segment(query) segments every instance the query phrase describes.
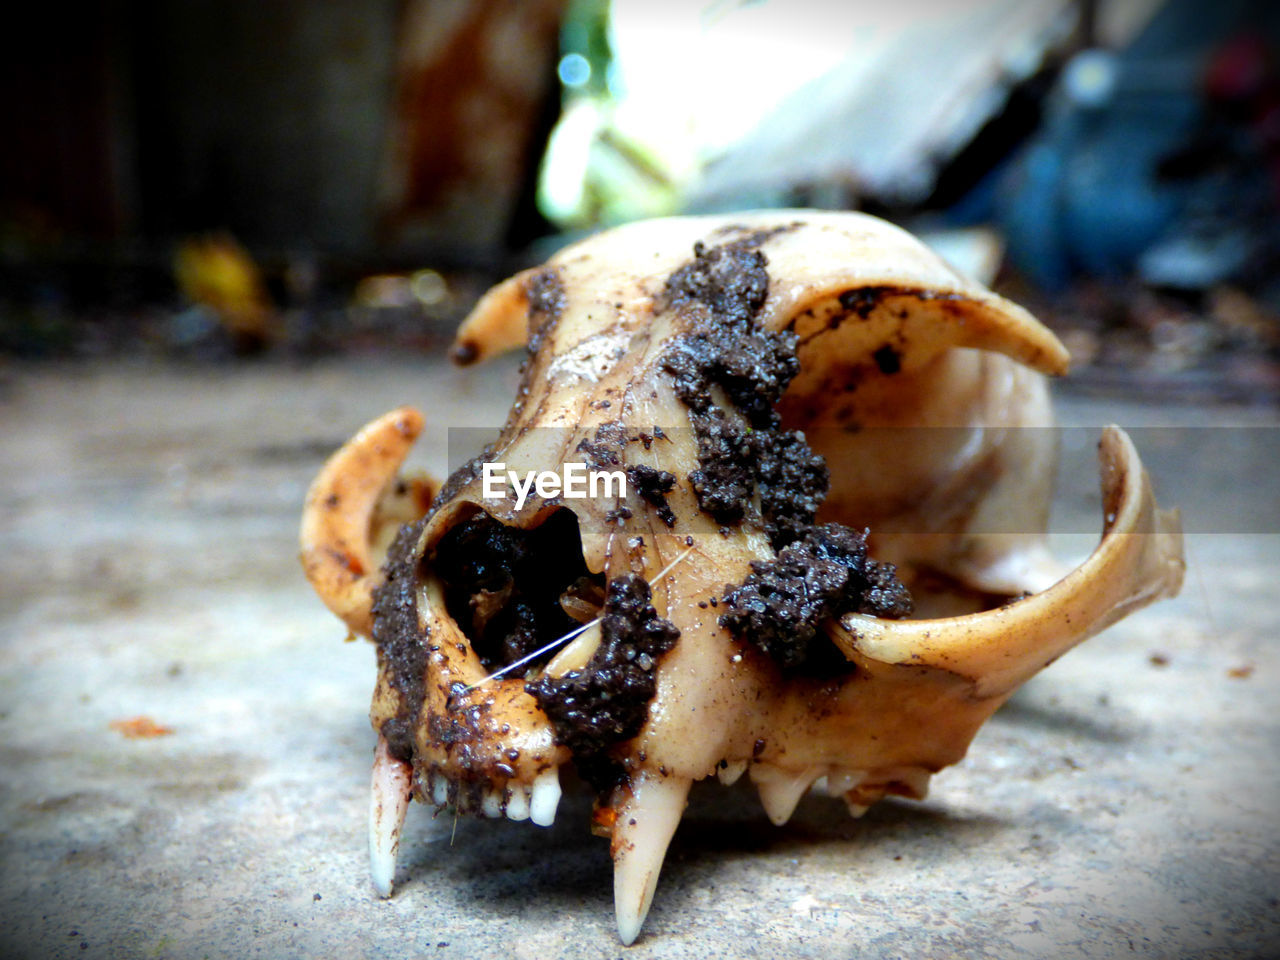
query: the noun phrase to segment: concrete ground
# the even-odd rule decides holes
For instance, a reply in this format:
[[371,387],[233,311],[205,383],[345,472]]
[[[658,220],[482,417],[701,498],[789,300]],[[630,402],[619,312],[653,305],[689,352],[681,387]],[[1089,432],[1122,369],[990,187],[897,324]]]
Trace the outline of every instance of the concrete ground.
[[[375,668],[369,644],[343,644],[343,631],[307,588],[295,559],[302,493],[325,456],[368,418],[407,401],[423,408],[430,424],[420,462],[442,471],[447,426],[500,424],[515,380],[513,366],[459,372],[428,361],[351,360],[306,366],[164,367],[115,365],[0,370],[0,949],[2,957],[740,957],[1256,957],[1280,955],[1280,602],[1274,412],[1061,398],[1066,423],[1178,426],[1143,438],[1162,500],[1185,508],[1190,568],[1182,597],[1147,609],[1069,654],[1027,685],[981,732],[964,763],[937,776],[927,802],[884,802],[855,822],[838,802],[812,795],[784,829],[770,826],[748,787],[698,789],[674,843],[642,938],[629,950],[616,944],[607,845],[587,832],[588,800],[567,798],[554,827],[448,818],[411,808],[393,900],[376,900],[368,882],[365,823],[372,735],[365,716]],[[1071,442],[1064,467],[1061,547],[1080,551],[1077,516],[1096,528],[1096,473],[1087,444]]]

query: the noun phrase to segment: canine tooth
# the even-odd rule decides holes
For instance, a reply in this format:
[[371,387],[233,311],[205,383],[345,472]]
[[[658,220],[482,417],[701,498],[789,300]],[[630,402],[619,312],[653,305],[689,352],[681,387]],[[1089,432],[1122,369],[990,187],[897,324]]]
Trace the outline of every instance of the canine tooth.
[[513,821],[520,821],[528,819],[530,815],[529,799],[526,786],[512,783],[507,786],[506,817]]
[[378,895],[383,898],[391,897],[400,836],[410,799],[412,772],[411,766],[392,757],[385,740],[379,736],[372,770],[369,830],[369,846],[372,883]]
[[549,826],[553,824],[561,793],[561,789],[558,778],[558,767],[552,767],[537,776],[532,783],[529,810],[531,821],[541,826]]
[[624,945],[631,945],[638,935],[649,909],[667,849],[682,816],[691,782],[688,778],[664,777],[642,772],[633,781],[632,792],[618,811],[613,833],[612,850],[614,865],[615,912],[619,937]]
[[726,785],[731,785],[736,782],[747,769],[748,762],[744,760],[738,760],[734,761],[729,761],[723,766],[717,767],[717,777],[722,784]]
[[756,785],[763,806],[771,822],[779,826],[784,825],[791,817],[800,799],[821,772],[821,767],[809,767],[798,773],[789,772],[770,764],[756,764],[751,769],[750,777]]
[[503,795],[501,791],[492,788],[484,791],[482,799],[482,811],[485,816],[491,818],[498,818],[502,816],[502,803]]

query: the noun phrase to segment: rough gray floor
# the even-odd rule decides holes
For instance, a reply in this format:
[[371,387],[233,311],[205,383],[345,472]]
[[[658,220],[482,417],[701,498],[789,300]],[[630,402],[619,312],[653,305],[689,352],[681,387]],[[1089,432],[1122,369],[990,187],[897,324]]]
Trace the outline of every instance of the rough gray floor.
[[[432,817],[414,806],[406,830],[395,898],[378,902],[367,883],[365,825],[371,734],[365,716],[375,666],[368,644],[342,644],[342,631],[305,586],[295,562],[297,517],[305,487],[326,454],[368,418],[405,401],[422,406],[430,424],[423,464],[442,470],[446,426],[499,424],[514,380],[511,366],[465,373],[433,365],[348,362],[307,367],[9,369],[0,399],[0,955],[42,957],[553,957],[1204,957],[1276,955],[1280,937],[1280,762],[1278,729],[1280,524],[1260,431],[1212,431],[1209,454],[1172,447],[1148,451],[1158,479],[1207,517],[1187,543],[1191,567],[1183,597],[1151,608],[1074,651],[1033,681],[981,732],[964,764],[938,775],[927,803],[885,802],[854,822],[837,802],[810,796],[786,828],[770,827],[747,788],[698,790],[673,846],[644,935],[629,951],[616,945],[606,843],[587,834],[588,802],[567,799],[553,828]],[[1069,400],[1061,408],[1070,423],[1276,425],[1269,414]],[[1068,451],[1063,510],[1093,517],[1097,477],[1086,444]],[[127,740],[110,723],[142,714],[173,730],[169,736]]]

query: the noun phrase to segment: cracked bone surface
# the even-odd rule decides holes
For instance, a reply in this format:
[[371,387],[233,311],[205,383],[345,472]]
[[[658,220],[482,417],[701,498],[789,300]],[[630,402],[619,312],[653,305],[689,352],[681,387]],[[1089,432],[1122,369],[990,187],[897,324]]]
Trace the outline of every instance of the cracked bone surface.
[[350,627],[377,643],[379,673],[370,716],[378,737],[369,837],[377,892],[389,893],[406,789],[421,802],[548,825],[554,817],[566,763],[596,791],[595,830],[611,835],[619,937],[628,944],[638,937],[691,782],[715,775],[726,784],[748,773],[772,822],[783,823],[815,782],[858,814],[887,793],[923,798],[931,774],[962,759],[977,729],[1024,681],[1070,647],[1142,605],[1178,591],[1184,566],[1177,514],[1158,509],[1134,447],[1117,427],[1102,434],[1103,537],[1092,556],[1071,573],[1059,569],[1044,546],[1055,453],[1046,376],[1065,372],[1067,356],[1058,340],[1023,309],[960,277],[905,232],[860,213],[774,212],[640,222],[584,240],[490,291],[458,330],[454,356],[475,361],[526,343],[523,381],[505,427],[482,458],[523,474],[580,462],[629,477],[623,495],[485,497],[480,458],[454,473],[435,500],[387,546],[379,530],[399,467],[420,421],[400,410],[370,425],[332,458],[309,493],[303,530],[304,562],[315,589]]

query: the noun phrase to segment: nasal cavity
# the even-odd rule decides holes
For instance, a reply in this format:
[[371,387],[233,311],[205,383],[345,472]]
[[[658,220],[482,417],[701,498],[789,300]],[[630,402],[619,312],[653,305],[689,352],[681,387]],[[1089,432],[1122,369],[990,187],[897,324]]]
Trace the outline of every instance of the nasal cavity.
[[[528,530],[504,524],[482,511],[455,525],[438,542],[431,565],[443,584],[446,610],[463,631],[487,671],[492,671],[528,656],[597,616],[603,601],[604,575],[590,573],[585,564],[577,516],[568,508],[553,511],[541,524]],[[535,674],[554,653],[554,649],[530,661],[523,675]]]

